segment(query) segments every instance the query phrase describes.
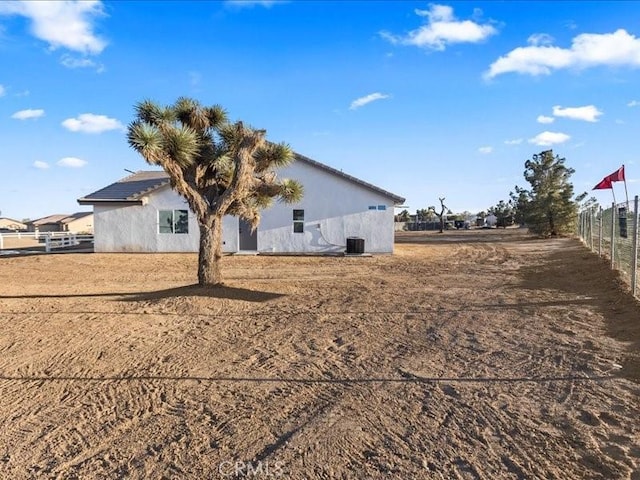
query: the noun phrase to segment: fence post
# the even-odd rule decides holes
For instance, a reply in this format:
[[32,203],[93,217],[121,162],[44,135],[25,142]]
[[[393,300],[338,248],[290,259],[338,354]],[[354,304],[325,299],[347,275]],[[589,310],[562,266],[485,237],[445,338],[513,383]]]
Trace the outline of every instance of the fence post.
[[633,239],[633,251],[631,273],[632,293],[635,297],[637,293],[637,281],[638,259],[638,243],[639,227],[638,223],[639,217],[639,198],[637,194],[634,199],[634,216]]
[[595,207],[594,209],[593,207],[589,209],[589,223],[590,243],[590,250],[593,251],[594,249],[594,241],[593,226],[595,211]]
[[601,205],[599,208],[599,220],[598,224],[599,232],[599,239],[598,252],[599,256],[602,256],[602,248],[603,220],[603,211]]
[[48,234],[45,238],[45,251],[46,253],[50,253],[51,249],[51,238]]
[[0,234],[0,249],[1,249],[5,248],[3,246],[3,236],[4,235]]
[[616,205],[613,201],[611,211],[611,241],[610,246],[611,264],[611,268],[615,270],[615,213]]

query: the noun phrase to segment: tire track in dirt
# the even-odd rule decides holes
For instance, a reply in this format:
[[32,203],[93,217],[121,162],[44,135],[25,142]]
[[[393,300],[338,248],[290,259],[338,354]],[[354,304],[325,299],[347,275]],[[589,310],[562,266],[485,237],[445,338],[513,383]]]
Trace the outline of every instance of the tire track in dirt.
[[[220,297],[206,295],[191,285],[195,256],[66,256],[66,267],[78,273],[65,284],[46,284],[46,273],[54,257],[38,259],[38,276],[29,277],[31,258],[11,259],[2,266],[20,267],[21,284],[12,284],[0,270],[0,410],[0,476],[7,478],[219,478],[221,461],[280,461],[289,478],[631,478],[639,463],[638,386],[621,377],[595,382],[579,377],[606,378],[617,375],[627,347],[606,333],[606,320],[594,294],[561,284],[562,270],[554,270],[552,282],[542,276],[559,261],[552,256],[564,243],[528,241],[399,245],[397,255],[358,259],[318,258],[224,258],[230,288]],[[157,285],[144,279],[157,272]]]

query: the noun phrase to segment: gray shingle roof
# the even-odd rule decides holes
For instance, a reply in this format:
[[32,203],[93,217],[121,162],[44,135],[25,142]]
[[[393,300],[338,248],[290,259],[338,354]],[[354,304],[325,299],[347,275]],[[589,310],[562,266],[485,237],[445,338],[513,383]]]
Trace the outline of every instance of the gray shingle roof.
[[[163,171],[139,171],[104,188],[79,199],[78,202],[83,205],[107,202],[122,202],[141,203],[143,196],[161,187],[169,184],[169,178],[167,173]],[[406,199],[376,186],[321,163],[299,154],[295,152],[295,160],[305,163],[345,179],[391,199],[397,204],[403,203]]]
[[124,202],[141,203],[141,197],[165,185],[169,185],[169,178],[165,171],[139,171],[135,173],[101,189],[82,198],[78,199],[79,204],[91,204],[105,202]]

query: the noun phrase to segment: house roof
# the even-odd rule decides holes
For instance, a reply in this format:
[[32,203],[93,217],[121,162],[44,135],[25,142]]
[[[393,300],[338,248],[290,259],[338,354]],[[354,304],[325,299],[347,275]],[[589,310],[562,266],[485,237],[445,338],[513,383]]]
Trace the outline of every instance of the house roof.
[[44,217],[28,222],[37,226],[41,225],[52,224],[57,224],[59,223],[66,224],[90,215],[93,215],[93,212],[88,212],[77,212],[71,215],[65,214],[57,214]]
[[140,203],[143,196],[165,185],[169,185],[169,178],[166,172],[162,171],[139,171],[82,198],[77,200],[81,205],[108,202],[125,202]]
[[0,220],[4,220],[15,223],[15,224],[19,224],[23,225],[26,223],[21,221],[20,221],[7,217],[0,217]]
[[34,225],[56,224],[60,222],[64,219],[68,217],[68,214],[55,214],[31,221],[30,223]]
[[93,212],[89,211],[84,211],[86,212],[77,212],[73,214],[68,216],[60,221],[62,223],[66,224],[93,215]]
[[[142,203],[142,197],[164,186],[169,184],[169,175],[163,171],[139,171],[78,200],[81,205],[109,202]],[[299,154],[295,153],[295,161],[299,161],[352,182],[391,199],[397,204],[405,202],[404,198],[324,164]]]

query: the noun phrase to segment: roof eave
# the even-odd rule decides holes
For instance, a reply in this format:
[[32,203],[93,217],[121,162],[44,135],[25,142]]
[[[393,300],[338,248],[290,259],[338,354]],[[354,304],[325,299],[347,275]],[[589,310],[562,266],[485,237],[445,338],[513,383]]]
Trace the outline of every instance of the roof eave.
[[139,205],[143,205],[144,203],[143,199],[128,200],[122,199],[99,199],[81,198],[77,200],[79,205],[85,205],[108,204],[116,204]]

